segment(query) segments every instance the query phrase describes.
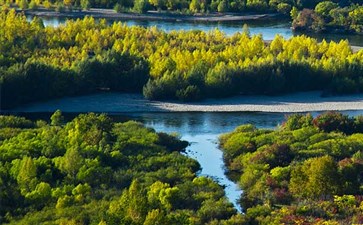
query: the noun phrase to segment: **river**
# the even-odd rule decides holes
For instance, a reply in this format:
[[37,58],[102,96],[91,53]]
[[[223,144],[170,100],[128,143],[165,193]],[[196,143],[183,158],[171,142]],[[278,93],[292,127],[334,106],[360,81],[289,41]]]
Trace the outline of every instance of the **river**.
[[[289,21],[285,20],[279,20],[277,19],[273,20],[268,20],[239,22],[211,22],[207,23],[197,22],[181,22],[159,21],[124,20],[119,20],[130,26],[156,27],[167,32],[174,30],[199,30],[207,32],[216,29],[223,31],[226,35],[230,36],[238,32],[242,32],[242,28],[245,22],[248,25],[251,35],[261,34],[265,40],[271,40],[278,34],[287,39],[293,36],[301,34],[294,32],[290,29],[291,25]],[[341,34],[318,34],[310,33],[305,35],[316,38],[320,41],[324,39],[328,41],[332,40],[335,41],[339,41],[343,39],[348,39],[351,45],[359,46],[363,46],[363,35]],[[66,22],[67,18],[51,17],[42,17],[45,26],[49,26],[56,27]],[[28,21],[32,19],[32,16],[27,16]],[[108,20],[109,24],[116,20]]]
[[[238,185],[230,180],[225,174],[226,170],[224,165],[222,152],[218,146],[218,138],[221,134],[232,131],[238,126],[242,124],[252,124],[259,128],[264,128],[273,129],[277,126],[282,123],[285,118],[288,114],[280,113],[248,113],[244,112],[232,113],[177,113],[143,113],[121,114],[112,114],[111,116],[116,120],[123,121],[131,119],[142,122],[148,127],[154,128],[157,132],[178,133],[182,139],[190,143],[185,152],[186,155],[198,161],[202,168],[198,175],[211,177],[224,187],[227,198],[231,201],[239,212],[242,212],[241,206],[238,203],[242,191]],[[17,115],[25,116],[31,119],[49,119],[51,113],[21,113]],[[363,113],[362,111],[346,111],[343,113],[353,116],[359,115]],[[67,118],[73,118],[77,113],[65,114]],[[315,116],[319,113],[311,113]]]

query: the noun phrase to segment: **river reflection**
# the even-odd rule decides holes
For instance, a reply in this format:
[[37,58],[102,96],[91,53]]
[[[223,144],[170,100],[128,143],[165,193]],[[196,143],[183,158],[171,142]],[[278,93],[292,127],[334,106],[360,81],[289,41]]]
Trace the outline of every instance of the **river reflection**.
[[145,113],[133,114],[132,117],[138,120],[140,120],[148,126],[154,127],[153,128],[158,131],[169,132],[177,132],[182,135],[187,134],[193,135],[196,134],[219,134],[231,131],[238,125],[250,123],[261,128],[272,128],[278,125],[284,118],[286,114],[276,113],[249,113],[241,112],[239,113]]

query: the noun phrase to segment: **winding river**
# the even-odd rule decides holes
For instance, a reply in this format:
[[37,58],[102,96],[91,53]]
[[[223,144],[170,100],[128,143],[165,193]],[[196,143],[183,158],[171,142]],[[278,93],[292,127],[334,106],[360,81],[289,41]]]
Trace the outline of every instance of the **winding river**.
[[[186,150],[185,154],[197,160],[200,164],[202,168],[199,175],[203,175],[214,178],[221,185],[225,187],[226,195],[235,206],[238,211],[242,211],[239,204],[237,202],[242,192],[238,185],[228,179],[225,173],[224,163],[222,157],[222,153],[218,147],[218,137],[220,134],[234,130],[237,125],[250,123],[259,128],[273,128],[280,124],[284,119],[286,115],[281,113],[242,113],[141,113],[121,115],[116,115],[116,117],[124,117],[143,122],[146,126],[154,128],[157,132],[175,132],[179,133],[182,139],[187,141],[191,144]],[[200,30],[208,32],[217,28],[228,35],[232,35],[242,31],[243,24],[234,22],[224,23],[197,23],[154,21],[147,21],[127,20],[123,22],[130,26],[136,25],[146,27],[156,26],[158,28],[167,32],[174,30]],[[251,34],[262,34],[265,40],[269,40],[273,39],[275,35],[279,34],[288,39],[296,34],[291,31],[289,22],[285,21],[275,21],[266,21],[248,22]],[[352,45],[363,46],[363,35],[347,35],[331,34],[327,35],[319,34],[313,34],[314,38],[338,41],[342,39],[348,39]],[[51,26],[56,27],[66,22],[66,18],[42,18],[45,26]],[[351,115],[356,115],[362,113],[361,111],[348,111],[344,113]],[[23,114],[28,117],[39,118],[40,114]],[[28,20],[33,19],[28,15]],[[47,116],[49,119],[49,112]]]
[[[182,139],[187,141],[191,144],[187,148],[185,154],[190,157],[197,160],[200,164],[202,168],[198,175],[211,177],[224,187],[226,195],[240,213],[242,211],[241,206],[237,203],[242,193],[242,191],[239,186],[228,178],[225,173],[226,172],[221,151],[218,146],[218,138],[221,134],[232,131],[238,126],[242,124],[252,124],[259,128],[264,128],[273,129],[284,121],[287,114],[281,113],[248,113],[244,112],[232,113],[190,113],[192,112],[178,113],[143,113],[121,114],[111,114],[116,120],[123,121],[131,119],[142,122],[148,127],[154,128],[157,132],[178,133]],[[17,115],[25,116],[32,119],[48,119],[52,113],[21,113]],[[352,116],[361,115],[363,111],[345,111],[344,113]],[[66,112],[65,115],[71,118],[77,115],[77,113],[67,114]],[[319,113],[311,113],[316,116]]]

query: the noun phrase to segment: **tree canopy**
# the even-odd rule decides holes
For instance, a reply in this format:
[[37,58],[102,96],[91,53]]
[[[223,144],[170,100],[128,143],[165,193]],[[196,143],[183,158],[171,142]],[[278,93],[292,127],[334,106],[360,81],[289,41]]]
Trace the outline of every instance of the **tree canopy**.
[[0,120],[9,121],[0,128],[0,223],[19,224],[184,224],[240,224],[244,220],[225,196],[223,188],[210,178],[195,176],[200,167],[196,161],[182,154],[188,143],[166,133],[156,133],[152,128],[147,128],[135,121],[115,122],[105,115],[88,114],[80,115],[69,122],[54,123],[55,118],[61,118],[61,112],[57,111],[52,117],[51,123],[29,121],[22,117],[0,116]]
[[175,99],[190,101],[208,97],[222,97],[240,94],[278,94],[298,91],[321,90],[328,94],[356,93],[362,91],[363,51],[353,53],[347,41],[333,42],[320,41],[304,36],[299,36],[286,40],[278,35],[270,44],[266,43],[260,35],[250,36],[247,31],[228,36],[218,30],[206,33],[199,31],[174,31],[167,33],[156,28],[129,27],[120,22],[107,25],[105,20],[96,21],[91,17],[75,20],[71,20],[56,28],[42,26],[39,18],[27,23],[26,17],[13,11],[2,11],[0,15],[0,56],[1,98],[2,108],[9,108],[25,103],[64,96],[86,94],[98,91],[141,92],[149,99]]
[[354,118],[335,112],[327,112],[314,118],[310,115],[295,114],[290,116],[282,125],[275,130],[258,129],[251,125],[242,125],[236,128],[233,132],[222,135],[220,140],[228,170],[239,175],[237,181],[244,191],[240,201],[246,213],[246,218],[250,223],[265,224],[345,224],[362,223],[362,172],[363,167],[362,158],[362,127],[361,116]]

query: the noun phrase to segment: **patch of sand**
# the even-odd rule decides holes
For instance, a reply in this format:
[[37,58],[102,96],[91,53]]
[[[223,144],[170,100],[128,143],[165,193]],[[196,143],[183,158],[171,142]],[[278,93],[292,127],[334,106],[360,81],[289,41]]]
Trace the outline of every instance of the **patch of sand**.
[[347,110],[363,110],[363,94],[345,96],[321,97],[319,92],[305,92],[278,96],[238,96],[229,98],[217,99],[209,99],[194,103],[185,103],[169,101],[165,102],[159,101],[151,101],[144,99],[142,95],[134,94],[106,93],[75,97],[70,97],[53,100],[47,102],[35,103],[27,105],[11,110],[13,112],[52,112],[58,109],[64,112],[94,112],[117,113],[144,112],[286,112],[302,112],[323,111],[336,110],[340,111]]

